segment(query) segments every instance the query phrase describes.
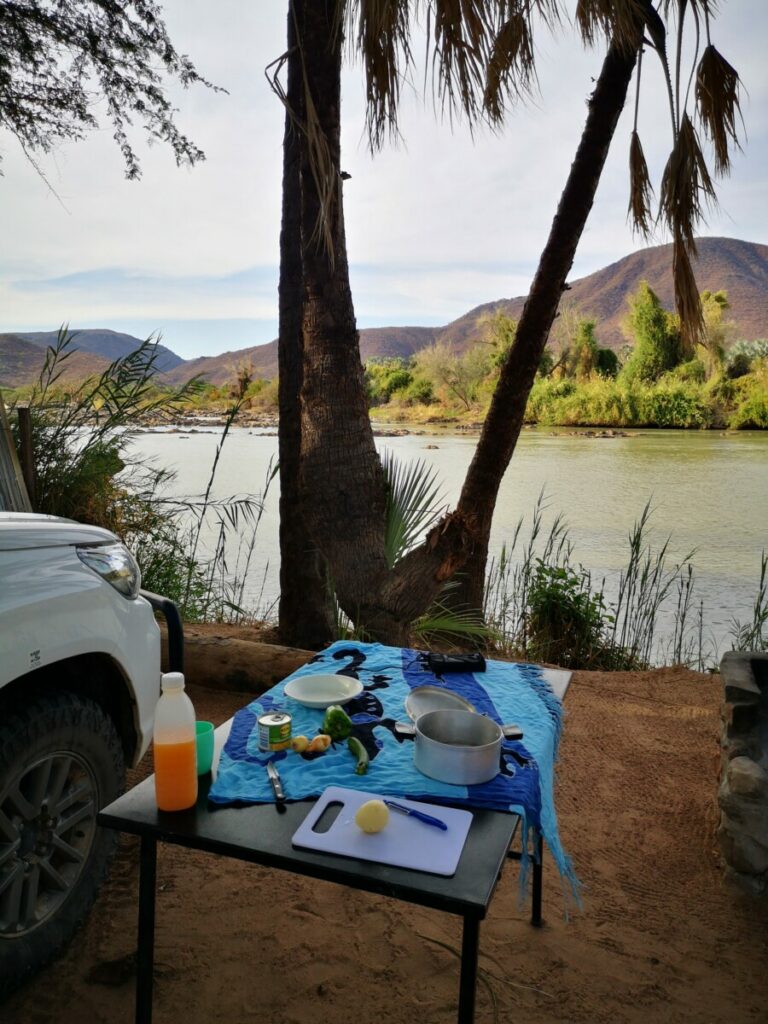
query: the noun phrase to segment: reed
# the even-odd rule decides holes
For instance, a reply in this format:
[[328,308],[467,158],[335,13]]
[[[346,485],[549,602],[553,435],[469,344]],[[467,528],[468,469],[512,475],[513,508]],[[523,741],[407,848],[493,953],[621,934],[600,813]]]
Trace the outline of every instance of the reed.
[[[648,501],[629,534],[627,564],[615,580],[614,596],[609,598],[605,577],[597,585],[589,569],[573,562],[573,547],[562,514],[555,517],[547,530],[544,525],[545,500],[543,493],[536,502],[527,543],[520,545],[524,522],[521,517],[510,542],[488,566],[484,606],[486,621],[494,633],[498,649],[507,656],[553,662],[569,668],[628,670],[664,663],[685,664],[703,671],[713,666],[717,653],[705,630],[703,605],[697,601],[693,551],[674,564],[669,557],[669,537],[657,549],[647,540],[652,509]],[[761,637],[759,623],[768,623],[768,568],[765,563],[752,626],[742,627],[744,638]],[[671,612],[672,635],[660,635],[660,621],[664,612]]]

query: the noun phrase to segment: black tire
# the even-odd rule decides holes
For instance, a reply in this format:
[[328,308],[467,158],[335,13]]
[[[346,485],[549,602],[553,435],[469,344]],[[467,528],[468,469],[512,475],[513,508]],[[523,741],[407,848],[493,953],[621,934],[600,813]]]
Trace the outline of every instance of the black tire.
[[120,794],[124,786],[125,770],[122,748],[113,721],[94,701],[68,692],[36,696],[28,704],[3,711],[0,723],[0,1001],[64,948],[89,911],[105,877],[116,845],[116,832],[96,827],[96,812]]

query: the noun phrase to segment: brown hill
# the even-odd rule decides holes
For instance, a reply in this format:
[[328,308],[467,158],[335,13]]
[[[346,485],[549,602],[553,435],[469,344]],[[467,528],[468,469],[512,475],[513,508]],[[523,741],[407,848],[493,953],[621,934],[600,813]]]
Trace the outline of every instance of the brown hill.
[[[597,337],[602,345],[616,349],[626,342],[620,324],[627,311],[627,298],[642,280],[646,280],[668,310],[675,309],[672,276],[672,246],[667,244],[638,251],[601,270],[573,282],[563,301],[584,315],[597,318]],[[699,255],[694,265],[699,290],[726,290],[731,306],[728,318],[734,322],[734,338],[754,339],[768,337],[768,246],[734,239],[714,237],[700,239],[698,243]],[[519,319],[525,300],[524,296],[478,306],[439,332],[439,337],[461,349],[481,332],[483,319],[498,311]]]
[[[646,279],[668,309],[674,308],[670,244],[640,250],[586,277],[574,281],[564,298],[565,303],[583,315],[597,318],[597,336],[602,345],[616,349],[625,343],[621,322],[627,311],[627,297]],[[768,246],[734,239],[713,237],[699,239],[699,256],[694,266],[700,291],[726,289],[731,305],[729,317],[734,323],[734,338],[756,339],[768,336]],[[444,327],[384,327],[360,330],[361,355],[364,361],[373,358],[407,357],[437,340],[445,341],[462,351],[485,332],[484,322],[497,311],[519,319],[526,297],[498,300],[478,306]],[[277,373],[277,345],[275,341],[267,344],[188,362],[170,372],[169,379],[179,381],[199,372],[212,382],[220,384],[233,379],[239,366],[250,365],[257,376],[272,377]]]
[[[234,380],[239,370],[244,367],[249,368],[255,377],[273,378],[278,372],[277,340],[266,344],[223,353],[214,357],[201,357],[176,367],[165,375],[170,382],[179,383],[198,373],[213,384],[220,385]],[[442,328],[418,327],[365,328],[359,332],[362,361],[374,358],[406,357],[431,344]]]
[[[108,329],[71,329],[70,350],[82,350],[104,358],[111,362],[125,357],[136,350],[143,341],[135,336]],[[185,362],[178,355],[158,342],[156,346],[155,365],[161,373]],[[43,332],[16,332],[18,337],[44,350],[56,343],[58,331],[47,331]]]
[[[39,346],[28,341],[18,335],[10,333],[1,333],[0,338],[0,386],[10,388],[33,384],[37,380],[44,363],[44,355]],[[93,353],[81,350],[72,352],[60,366],[62,372],[60,381],[78,381],[92,375],[101,373],[109,364],[109,360]]]
[[[583,315],[596,318],[599,343],[615,349],[625,342],[620,323],[627,312],[627,297],[646,279],[668,309],[674,308],[670,244],[640,250],[599,271],[573,282],[563,301]],[[699,256],[694,266],[700,290],[727,290],[731,306],[729,316],[734,324],[733,337],[750,340],[768,337],[768,246],[734,239],[714,237],[699,239]],[[443,327],[385,327],[360,330],[361,355],[364,361],[374,358],[407,357],[439,339],[463,350],[485,333],[484,320],[498,311],[519,319],[526,297],[498,300],[480,305]],[[182,382],[197,374],[218,385],[233,380],[241,367],[250,367],[255,376],[273,378],[277,373],[277,341],[178,363],[169,367],[164,377],[170,382]],[[41,353],[27,339],[43,344],[43,335],[0,335],[0,384],[8,386],[29,381],[40,371]],[[84,331],[82,340],[89,343],[123,342],[126,338],[138,344],[138,339],[105,331]],[[96,367],[96,356],[89,357],[84,372],[76,361],[87,356],[80,351],[72,357],[67,374],[83,376],[103,367],[103,362]],[[170,363],[179,358],[168,352]]]

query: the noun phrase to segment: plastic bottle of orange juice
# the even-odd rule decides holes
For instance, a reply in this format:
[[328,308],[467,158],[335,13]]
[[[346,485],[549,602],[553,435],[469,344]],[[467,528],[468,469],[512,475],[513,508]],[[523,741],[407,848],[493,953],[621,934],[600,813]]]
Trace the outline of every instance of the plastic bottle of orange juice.
[[194,805],[197,799],[196,744],[195,712],[192,703],[184,690],[184,677],[182,673],[172,672],[161,675],[161,695],[156,706],[153,738],[156,796],[158,809],[165,811],[174,811],[186,809]]

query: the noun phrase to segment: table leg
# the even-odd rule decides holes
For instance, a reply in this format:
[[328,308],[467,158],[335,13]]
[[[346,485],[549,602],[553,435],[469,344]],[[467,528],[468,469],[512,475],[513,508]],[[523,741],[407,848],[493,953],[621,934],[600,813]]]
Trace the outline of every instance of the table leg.
[[154,942],[156,871],[157,842],[154,838],[146,835],[141,837],[140,858],[138,936],[136,994],[136,1009],[135,1018],[136,1024],[151,1024],[152,1015]]
[[477,919],[464,916],[463,926],[458,1017],[458,1024],[473,1024],[475,1004],[478,957],[480,923]]
[[543,840],[540,834],[536,841],[536,847],[533,868],[532,897],[532,909],[531,924],[538,927],[542,925],[542,888],[543,866]]

